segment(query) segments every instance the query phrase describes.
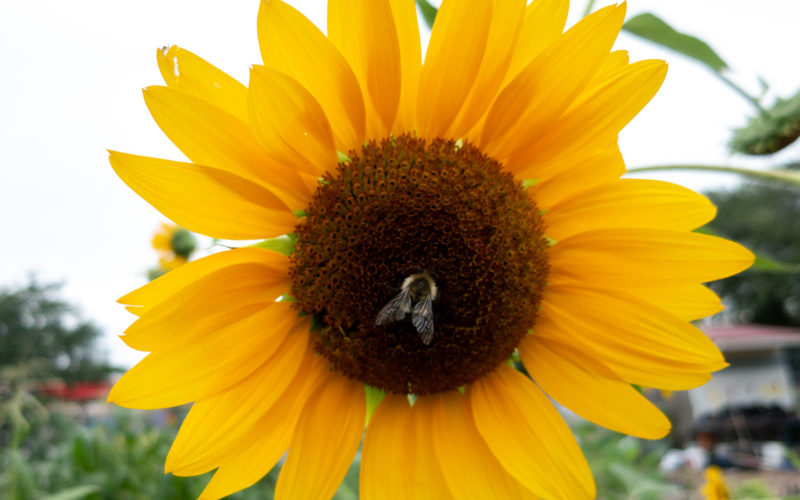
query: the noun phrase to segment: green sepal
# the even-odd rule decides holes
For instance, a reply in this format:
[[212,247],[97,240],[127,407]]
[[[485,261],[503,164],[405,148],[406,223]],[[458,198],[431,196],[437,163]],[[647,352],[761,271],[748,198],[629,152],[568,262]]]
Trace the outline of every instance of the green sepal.
[[311,323],[309,329],[310,332],[314,332],[319,331],[323,329],[325,325],[324,324],[318,315],[314,314],[311,318]]
[[523,190],[525,190],[533,186],[538,183],[541,179],[526,179],[521,182]]
[[294,252],[296,239],[293,233],[266,240],[264,240],[253,245],[254,247],[268,249],[277,252],[286,256],[291,256]]
[[733,152],[751,155],[766,155],[773,154],[787,147],[800,137],[800,91],[789,99],[778,98],[773,106],[764,112],[750,118],[745,126],[734,130],[729,146]]
[[344,153],[337,151],[337,156],[339,164],[340,163],[345,163],[352,162],[351,158]]
[[366,416],[365,427],[368,425],[370,420],[378,405],[382,400],[386,394],[385,391],[376,388],[367,384],[363,384],[364,386],[366,401]]

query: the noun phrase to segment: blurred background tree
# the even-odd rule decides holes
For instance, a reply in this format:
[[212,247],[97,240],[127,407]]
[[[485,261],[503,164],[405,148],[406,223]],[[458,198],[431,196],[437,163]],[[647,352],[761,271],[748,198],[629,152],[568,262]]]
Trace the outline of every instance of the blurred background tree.
[[35,372],[27,375],[40,379],[55,378],[68,383],[105,381],[115,369],[107,362],[105,354],[96,344],[102,335],[101,330],[90,322],[81,319],[73,307],[58,297],[60,286],[55,284],[44,285],[31,278],[27,286],[0,289],[0,343],[4,347],[0,351],[0,374],[10,367],[24,365]]
[[760,255],[771,257],[762,263],[762,269],[751,270],[716,282],[711,286],[729,306],[729,312],[722,317],[737,323],[751,323],[792,326],[800,326],[800,280],[797,272],[800,266],[788,264],[800,262],[800,193],[795,189],[774,185],[748,184],[731,191],[713,191],[705,193],[718,207],[718,215],[708,227],[716,234],[738,241]]

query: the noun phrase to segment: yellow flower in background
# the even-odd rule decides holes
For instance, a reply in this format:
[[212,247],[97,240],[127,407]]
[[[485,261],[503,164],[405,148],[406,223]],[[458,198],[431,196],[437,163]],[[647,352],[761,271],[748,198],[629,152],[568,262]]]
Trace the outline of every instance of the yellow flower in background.
[[[753,255],[735,243],[691,231],[712,219],[716,209],[703,197],[686,189],[659,181],[620,179],[625,170],[616,135],[656,93],[667,71],[663,61],[629,62],[625,51],[610,51],[624,19],[625,4],[596,11],[565,32],[567,0],[443,1],[422,66],[414,0],[330,0],[327,36],[283,1],[263,0],[258,14],[258,34],[264,65],[253,67],[247,88],[187,50],[173,47],[157,52],[166,87],[147,87],[144,98],[157,123],[192,164],[112,152],[111,165],[126,183],[170,219],[192,231],[223,239],[273,239],[263,246],[232,249],[191,262],[120,299],[138,317],[122,338],[130,347],[151,353],[117,382],[108,399],[125,407],[149,409],[194,403],[167,457],[166,472],[192,476],[217,469],[201,497],[220,498],[260,480],[289,449],[276,486],[276,498],[330,498],[344,477],[363,437],[359,491],[362,499],[451,498],[593,498],[596,492],[589,468],[569,430],[545,394],[595,423],[643,438],[663,437],[670,422],[630,384],[671,390],[697,387],[726,364],[718,350],[690,321],[720,311],[720,301],[703,284],[749,267]],[[530,378],[505,363],[517,350]]]
[[704,475],[705,475],[706,483],[702,486],[701,491],[705,500],[729,500],[730,498],[729,492],[721,469],[717,466],[710,466],[706,468]]
[[187,263],[189,257],[196,247],[196,241],[193,235],[189,231],[174,224],[161,223],[159,229],[153,236],[151,243],[153,248],[158,251],[160,256],[158,260],[159,266],[161,272],[173,270]]
[[160,252],[172,252],[172,239],[175,232],[180,227],[174,224],[161,223],[158,230],[154,234],[151,241],[151,244],[154,249]]

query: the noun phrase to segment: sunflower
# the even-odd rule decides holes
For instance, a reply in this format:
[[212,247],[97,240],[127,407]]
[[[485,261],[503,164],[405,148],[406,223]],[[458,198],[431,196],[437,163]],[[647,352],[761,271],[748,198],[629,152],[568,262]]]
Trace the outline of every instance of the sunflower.
[[705,500],[729,500],[730,496],[724,477],[722,470],[717,466],[712,465],[707,467],[704,473],[704,476],[706,481],[700,489],[701,494],[702,493]]
[[130,347],[150,353],[116,383],[108,399],[125,407],[152,409],[194,402],[167,457],[166,471],[191,476],[217,469],[201,497],[220,498],[260,480],[285,454],[275,498],[329,498],[335,493],[362,441],[360,491],[361,498],[593,498],[593,478],[575,440],[549,397],[599,425],[644,438],[663,437],[670,422],[630,384],[671,390],[697,387],[726,365],[715,345],[689,322],[721,310],[720,300],[701,284],[740,271],[753,261],[751,253],[734,243],[692,231],[713,218],[716,209],[701,195],[668,183],[620,178],[625,169],[617,144],[618,131],[653,97],[666,75],[665,63],[652,60],[630,63],[624,51],[610,51],[624,19],[625,5],[601,8],[564,32],[567,0],[444,1],[435,22],[423,66],[414,0],[330,0],[327,37],[297,11],[279,0],[262,0],[258,16],[258,35],[264,66],[253,66],[247,88],[189,51],[172,46],[156,53],[166,86],[145,88],[145,100],[156,122],[192,163],[111,152],[111,165],[126,184],[177,224],[213,238],[266,241],[212,255],[187,264],[120,299],[138,317],[122,338]]
[[196,242],[193,235],[189,231],[174,224],[161,223],[158,230],[153,236],[151,242],[152,247],[159,253],[159,269],[155,270],[159,276],[164,272],[173,270],[187,263],[190,256],[194,251],[196,247]]

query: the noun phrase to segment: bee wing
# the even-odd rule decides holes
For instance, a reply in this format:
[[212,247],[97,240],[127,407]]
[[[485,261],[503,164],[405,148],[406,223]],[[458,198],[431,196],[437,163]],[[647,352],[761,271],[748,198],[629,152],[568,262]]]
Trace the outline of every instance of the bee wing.
[[403,289],[400,293],[387,303],[379,312],[374,323],[379,326],[403,319],[407,313],[411,311],[411,300],[410,291],[407,289]]
[[431,343],[433,337],[434,331],[432,304],[432,299],[430,294],[423,299],[419,301],[414,307],[412,314],[412,323],[417,330],[422,340],[423,344],[428,345]]

